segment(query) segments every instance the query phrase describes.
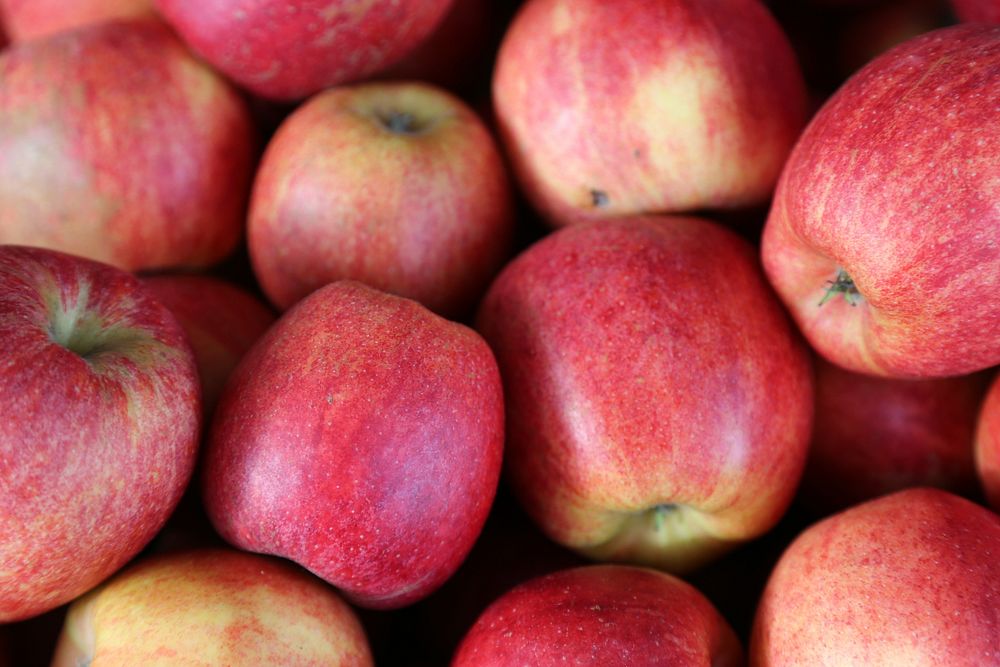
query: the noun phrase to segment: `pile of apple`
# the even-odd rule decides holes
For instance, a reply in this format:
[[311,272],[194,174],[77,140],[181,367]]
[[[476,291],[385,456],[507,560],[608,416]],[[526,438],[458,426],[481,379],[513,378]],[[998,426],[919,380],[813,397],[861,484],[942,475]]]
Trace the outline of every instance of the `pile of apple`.
[[0,665],[425,665],[1000,665],[1000,281],[1000,0],[564,0],[0,0],[0,17],[10,43],[0,51],[0,594]]

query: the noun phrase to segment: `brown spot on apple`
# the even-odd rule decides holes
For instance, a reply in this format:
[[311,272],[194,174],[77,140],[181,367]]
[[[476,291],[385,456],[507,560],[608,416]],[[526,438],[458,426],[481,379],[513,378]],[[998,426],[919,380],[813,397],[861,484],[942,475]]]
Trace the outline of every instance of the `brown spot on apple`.
[[610,199],[608,195],[605,191],[591,187],[590,192],[591,202],[594,208],[603,208],[609,205]]

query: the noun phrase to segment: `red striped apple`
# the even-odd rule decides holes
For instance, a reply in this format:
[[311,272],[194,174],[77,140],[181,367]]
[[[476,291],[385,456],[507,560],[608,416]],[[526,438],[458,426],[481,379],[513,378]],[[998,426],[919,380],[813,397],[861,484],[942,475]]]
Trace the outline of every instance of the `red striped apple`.
[[996,608],[1000,593],[1000,572],[995,563],[1000,548],[1000,517],[975,503],[941,490],[922,488],[901,491],[854,507],[810,527],[793,541],[774,568],[757,609],[750,647],[750,667],[864,665],[870,667],[897,667],[901,665],[947,665],[951,667],[976,667],[997,664],[1000,648]]
[[213,264],[229,254],[241,239],[254,153],[253,129],[245,102],[216,74],[193,57],[163,24],[151,19],[107,23],[12,46],[0,55],[0,242],[44,246],[87,257],[130,270]]
[[0,340],[5,351],[0,372],[0,484],[4,491],[0,496],[0,622],[19,620],[53,609],[85,592],[117,570],[151,540],[169,516],[187,484],[195,462],[201,414],[198,379],[192,352],[177,321],[133,276],[112,267],[45,249],[0,246]]
[[332,0],[154,0],[161,13],[201,57],[245,88],[263,97],[284,100],[302,99],[330,86],[364,79],[399,61],[431,34],[451,6],[452,0],[368,0],[362,3]]
[[452,667],[554,667],[567,664],[598,665],[605,667],[639,667],[667,665],[737,667],[743,664],[743,650],[732,628],[706,598],[692,586],[667,574],[647,569],[618,565],[593,565],[553,573],[521,584],[498,599],[482,614],[464,638],[452,662]]
[[996,510],[1000,511],[1000,376],[996,376],[983,403],[977,422],[974,449],[977,473],[989,504]]
[[497,57],[493,89],[498,124],[520,183],[532,202],[553,225],[565,225],[577,220],[641,213],[677,212],[708,208],[732,208],[765,203],[771,194],[783,163],[806,119],[807,96],[795,56],[779,25],[758,0],[528,0],[510,26]]
[[203,489],[207,513],[221,536],[241,549],[290,558],[339,588],[355,603],[385,609],[412,603],[439,587],[463,561],[483,526],[497,487],[503,442],[502,390],[496,363],[486,343],[472,330],[437,316],[415,302],[346,280],[321,288],[286,312],[239,364],[226,387],[216,413],[206,453]]
[[509,254],[513,227],[513,202],[502,156],[482,121],[461,100],[441,90],[421,83],[371,83],[330,89],[306,102],[285,121],[269,144],[254,183],[248,226],[248,241],[254,272],[267,296],[280,308],[286,308],[316,289],[339,279],[351,279],[419,301],[437,312],[456,318],[471,311]]
[[541,240],[505,267],[486,295],[476,325],[495,351],[504,382],[509,437],[505,463],[509,479],[526,510],[553,540],[595,558],[636,562],[675,571],[690,570],[739,543],[768,531],[785,511],[796,489],[805,459],[814,404],[809,353],[765,282],[752,245],[719,226],[699,219],[650,216],[593,222],[567,227]]
[[353,611],[325,583],[287,563],[260,556],[225,550],[205,550],[161,556],[139,562],[71,605],[59,641],[53,667],[76,667],[80,665],[262,665],[363,667],[373,665],[365,634]]
[[151,15],[153,11],[152,0],[0,0],[0,20],[6,27],[8,33],[13,41],[26,41],[77,28],[114,19]]
[[977,485],[973,454],[973,442],[977,416],[987,387],[988,378],[982,374],[927,380],[901,380],[856,374],[820,360],[816,365],[816,402],[813,435],[801,488],[803,497],[816,508],[827,512],[908,487],[933,486],[965,495],[973,494]]
[[873,60],[856,74],[823,106],[799,140],[784,170],[763,235],[762,250],[766,273],[810,342],[827,359],[852,371],[899,377],[939,377],[971,373],[1000,363],[1000,190],[997,162],[1000,117],[995,106],[1000,94],[1000,27],[967,24],[933,31],[910,40]]

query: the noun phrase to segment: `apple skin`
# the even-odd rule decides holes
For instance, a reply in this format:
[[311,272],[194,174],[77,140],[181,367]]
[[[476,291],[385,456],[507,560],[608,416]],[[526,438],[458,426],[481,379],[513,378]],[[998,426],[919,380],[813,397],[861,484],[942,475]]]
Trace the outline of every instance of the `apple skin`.
[[806,119],[807,96],[795,56],[776,21],[758,0],[695,2],[676,0],[531,0],[522,7],[505,36],[498,55],[492,86],[498,125],[519,182],[531,202],[552,225],[561,226],[581,220],[633,214],[736,208],[763,203],[770,197],[782,165]]
[[[1000,363],[1000,305],[995,296],[1000,287],[1000,179],[996,178],[996,144],[987,139],[1000,135],[1000,118],[993,103],[1000,92],[1000,27],[967,24],[933,31],[903,43],[864,66],[819,111],[801,137],[782,174],[762,238],[763,263],[768,276],[813,347],[827,359],[850,370],[885,376],[917,378],[968,374]],[[842,270],[850,278],[840,284],[858,294],[828,292]]]
[[5,351],[0,373],[0,443],[0,518],[0,623],[20,620],[46,612],[85,592],[114,572],[151,540],[176,505],[190,477],[196,457],[201,415],[199,386],[193,354],[177,321],[132,275],[98,263],[44,249],[0,245],[0,339]]
[[983,402],[977,422],[974,446],[974,452],[977,474],[989,505],[996,510],[1000,510],[1000,375],[995,375],[992,383]]
[[169,308],[183,328],[193,349],[201,380],[204,413],[211,415],[228,377],[239,361],[276,319],[273,311],[247,290],[221,279],[206,275],[163,274],[143,278],[143,282],[159,301]]
[[984,374],[925,380],[901,380],[856,374],[820,360],[816,364],[816,403],[812,441],[800,493],[810,505],[828,512],[909,487],[932,486],[964,495],[975,494],[977,483],[973,454],[974,433],[980,406],[988,385],[988,377]]
[[445,91],[421,83],[370,83],[327,90],[302,105],[285,121],[269,144],[254,183],[248,226],[248,243],[256,277],[271,301],[283,310],[316,289],[339,279],[351,279],[419,301],[436,312],[455,318],[471,311],[510,252],[514,221],[512,193],[501,154],[483,121],[461,101]]
[[327,0],[297,0],[292,7],[284,0],[154,0],[162,15],[192,48],[209,63],[248,90],[265,98],[291,101],[305,98],[325,88],[366,78],[399,61],[431,34],[451,6],[452,0],[374,0],[362,3],[334,2]]
[[115,19],[153,15],[152,0],[46,0],[0,0],[0,17],[12,41],[18,42],[36,39],[80,27]]
[[995,663],[1000,647],[995,609],[1000,595],[1000,578],[995,555],[1000,549],[1000,517],[979,505],[939,489],[920,488],[901,491],[854,507],[807,528],[789,545],[774,569],[759,604],[750,645],[751,667],[791,665],[866,665],[873,666],[922,665],[977,666]]
[[[503,378],[508,417],[506,467],[509,480],[528,513],[551,539],[593,558],[639,563],[677,572],[689,571],[741,542],[764,533],[776,523],[791,500],[804,465],[812,418],[813,392],[809,354],[763,278],[752,245],[718,225],[695,218],[652,216],[591,222],[564,228],[533,245],[503,269],[482,302],[476,325],[495,352]],[[781,396],[782,407],[776,408],[771,396]]]
[[373,665],[364,631],[351,608],[324,583],[287,562],[230,550],[203,550],[150,558],[139,562],[72,604],[69,610],[52,667],[75,667],[79,665],[184,665],[208,667],[216,665],[263,665],[363,667]]
[[592,565],[558,572],[523,583],[496,600],[479,618],[463,640],[453,660],[452,667],[512,667],[524,665],[543,667],[570,664],[601,665],[607,667],[639,667],[659,665],[738,667],[743,664],[743,652],[736,635],[712,604],[695,588],[677,578],[655,570],[619,565]]
[[497,365],[486,343],[471,329],[439,317],[415,302],[381,292],[352,281],[339,281],[314,292],[283,315],[239,364],[226,387],[216,413],[205,458],[203,494],[209,518],[224,539],[242,549],[290,558],[342,590],[354,603],[371,608],[394,608],[415,602],[441,585],[464,559],[483,526],[498,484],[503,442],[503,395]]
[[951,6],[960,21],[981,23],[1000,24],[1000,0],[951,0]]
[[246,104],[224,80],[194,58],[160,21],[134,19],[110,22],[15,45],[0,55],[0,242],[48,247],[101,261],[129,270],[212,265],[229,254],[242,236],[254,158],[255,137]]

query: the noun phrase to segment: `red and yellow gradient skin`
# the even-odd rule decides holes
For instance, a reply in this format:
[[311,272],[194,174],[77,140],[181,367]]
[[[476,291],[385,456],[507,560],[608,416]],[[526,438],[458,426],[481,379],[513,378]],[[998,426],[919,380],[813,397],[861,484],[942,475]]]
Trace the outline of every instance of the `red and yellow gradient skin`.
[[0,0],[0,21],[13,42],[18,42],[31,40],[97,23],[118,19],[152,15],[153,11],[152,0]]

